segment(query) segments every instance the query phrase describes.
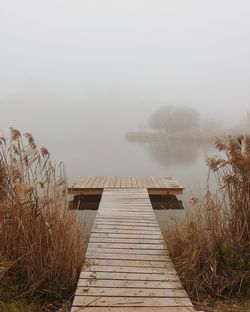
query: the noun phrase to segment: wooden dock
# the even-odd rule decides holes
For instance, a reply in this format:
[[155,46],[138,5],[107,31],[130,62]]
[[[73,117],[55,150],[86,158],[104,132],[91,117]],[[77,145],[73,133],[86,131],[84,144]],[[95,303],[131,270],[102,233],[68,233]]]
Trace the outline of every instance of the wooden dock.
[[120,188],[104,188],[100,204],[93,227],[86,254],[86,259],[79,280],[71,312],[130,312],[134,311],[141,312],[189,312],[195,310],[186,292],[183,288],[174,268],[153,211],[148,194],[147,188]]
[[104,189],[136,189],[140,188],[147,189],[150,195],[179,195],[183,193],[184,187],[177,182],[174,178],[166,176],[156,176],[158,177],[149,176],[145,177],[141,176],[126,176],[122,177],[116,176],[105,177],[101,176],[97,176],[93,177],[78,177],[76,180],[68,189],[69,194],[74,195],[101,195]]

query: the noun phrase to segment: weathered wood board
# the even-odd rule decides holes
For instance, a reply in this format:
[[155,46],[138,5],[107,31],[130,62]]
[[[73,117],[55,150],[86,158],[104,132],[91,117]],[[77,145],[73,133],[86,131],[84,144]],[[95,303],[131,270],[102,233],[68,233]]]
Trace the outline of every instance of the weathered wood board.
[[[68,187],[69,194],[76,195],[97,195],[102,193],[103,189],[122,189],[131,190],[141,188],[148,189],[149,194],[156,195],[168,194],[177,195],[182,194],[184,187],[178,182],[174,178],[166,176],[146,177],[140,176],[132,177],[128,176],[124,177],[115,176],[109,177],[101,176],[96,177],[79,177]],[[133,202],[133,198],[127,198],[127,201],[123,204],[127,205],[132,202]],[[148,198],[144,196],[141,196],[142,201],[141,204]],[[118,202],[124,202],[122,201],[118,199]]]
[[[150,201],[147,189],[133,188],[131,186],[146,184],[150,185],[152,179],[142,180],[122,178],[118,180],[110,178],[102,182],[101,176],[94,179],[85,179],[94,186],[106,185],[110,187],[116,183],[121,187],[129,186],[129,189],[108,188],[104,190],[100,204],[93,227],[86,254],[86,259],[79,280],[72,308],[72,312],[163,312],[192,312],[194,308],[186,292],[183,288],[173,265],[154,214]],[[158,180],[159,185],[163,184],[165,180]],[[87,182],[79,180],[78,184]]]

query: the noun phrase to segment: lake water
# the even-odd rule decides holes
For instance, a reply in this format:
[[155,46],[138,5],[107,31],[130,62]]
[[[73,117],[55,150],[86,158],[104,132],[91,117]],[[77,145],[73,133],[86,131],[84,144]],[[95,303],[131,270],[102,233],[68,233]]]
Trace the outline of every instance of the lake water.
[[[187,202],[193,197],[201,196],[206,189],[208,173],[208,169],[206,163],[206,159],[210,156],[216,154],[212,144],[206,143],[180,141],[176,142],[169,142],[131,143],[126,140],[126,134],[112,133],[112,135],[102,137],[95,135],[87,137],[81,146],[84,147],[84,151],[79,147],[77,151],[75,142],[73,142],[75,150],[74,155],[75,161],[67,166],[68,170],[69,183],[78,175],[95,176],[115,175],[122,176],[157,176],[159,175],[172,176],[180,182],[185,187],[184,194],[178,197],[184,204],[185,210],[154,210],[158,221],[163,229],[169,219],[174,216],[181,220],[185,217],[186,212],[190,207]],[[88,239],[93,223],[95,217],[96,211],[86,210],[84,211],[78,211],[79,218],[84,218],[86,226],[85,229],[86,241]]]

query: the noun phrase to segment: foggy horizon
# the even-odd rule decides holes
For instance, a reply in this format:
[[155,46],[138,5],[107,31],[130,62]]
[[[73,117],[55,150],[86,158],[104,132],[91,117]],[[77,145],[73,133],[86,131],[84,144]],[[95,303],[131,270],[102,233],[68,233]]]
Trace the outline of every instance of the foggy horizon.
[[[249,34],[250,30],[249,10],[250,6],[249,1],[183,1],[144,1],[140,0],[118,1],[45,1],[41,2],[9,0],[0,2],[0,37],[1,41],[0,60],[0,127],[8,136],[8,127],[15,127],[24,132],[31,132],[40,144],[47,146],[55,160],[64,160],[71,175],[76,174],[77,170],[74,166],[78,165],[80,170],[89,166],[89,173],[120,173],[119,164],[126,161],[128,150],[116,148],[117,141],[122,145],[125,141],[125,132],[136,131],[145,127],[151,114],[164,105],[189,106],[199,111],[203,118],[213,118],[230,128],[241,122],[250,106],[250,64],[249,60],[250,50]],[[128,164],[129,173],[137,171],[138,161],[134,165]],[[96,157],[104,151],[103,159]],[[143,172],[143,168],[139,168],[138,173]],[[139,154],[133,156],[139,159]]]

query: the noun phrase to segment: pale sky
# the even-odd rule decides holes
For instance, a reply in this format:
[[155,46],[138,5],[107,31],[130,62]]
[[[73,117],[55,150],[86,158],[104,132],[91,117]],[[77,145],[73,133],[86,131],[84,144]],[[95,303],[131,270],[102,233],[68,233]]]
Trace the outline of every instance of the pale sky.
[[151,112],[163,105],[190,105],[197,109],[205,116],[214,116],[220,119],[226,119],[233,124],[242,118],[246,110],[250,110],[250,6],[249,0],[89,0],[0,0],[0,127],[6,131],[10,125],[34,133],[44,144],[48,142],[56,150],[74,139],[80,144],[89,136],[94,137],[97,145],[105,133],[117,135],[126,131],[135,130],[144,125]]

